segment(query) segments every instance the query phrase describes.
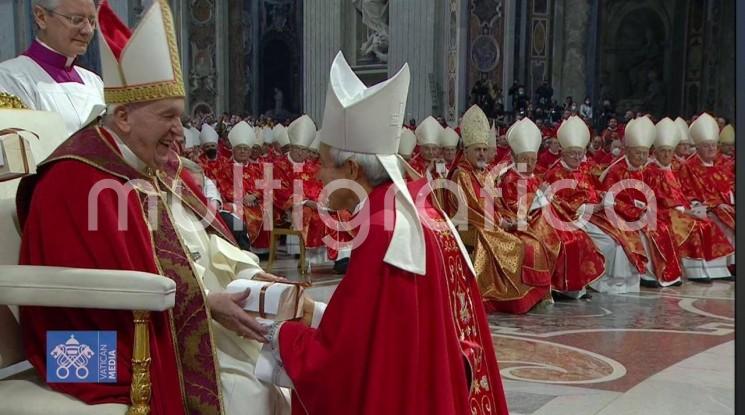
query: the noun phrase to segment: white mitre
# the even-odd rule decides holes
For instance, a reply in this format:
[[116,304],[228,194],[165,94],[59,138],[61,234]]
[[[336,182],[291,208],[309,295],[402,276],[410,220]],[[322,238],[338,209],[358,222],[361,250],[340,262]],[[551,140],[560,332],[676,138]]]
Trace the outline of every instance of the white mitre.
[[288,127],[288,133],[291,144],[303,148],[310,148],[313,143],[316,139],[317,133],[315,124],[311,118],[306,114],[294,120]]
[[278,123],[273,129],[273,135],[274,141],[278,143],[281,148],[285,146],[290,145],[290,141],[287,129],[284,125]]
[[199,139],[202,145],[210,143],[217,143],[219,138],[218,134],[214,128],[208,124],[203,124],[199,135]]
[[402,128],[400,138],[399,150],[398,151],[400,155],[405,156],[411,156],[416,145],[416,137],[414,133],[410,129],[406,128]]
[[241,121],[232,128],[228,136],[228,140],[230,141],[232,147],[235,148],[241,145],[251,147],[256,144],[256,138],[254,130],[247,122]]
[[524,153],[530,152],[537,153],[540,147],[542,140],[541,130],[527,117],[521,120],[516,122],[507,134],[507,142],[514,154],[518,155]]
[[200,146],[199,131],[191,127],[189,128],[183,127],[184,140],[185,140],[184,148],[189,149]]
[[264,144],[269,145],[271,145],[274,141],[274,133],[271,127],[262,127],[261,130],[261,138]]
[[392,78],[368,88],[356,75],[349,66],[341,52],[339,52],[332,63],[322,125],[319,133],[320,141],[329,146],[340,150],[359,153],[375,154],[398,190],[395,199],[396,214],[392,238],[384,257],[384,262],[403,270],[424,276],[426,270],[426,255],[423,227],[413,200],[402,175],[401,160],[398,151],[410,80],[410,72],[407,64]]

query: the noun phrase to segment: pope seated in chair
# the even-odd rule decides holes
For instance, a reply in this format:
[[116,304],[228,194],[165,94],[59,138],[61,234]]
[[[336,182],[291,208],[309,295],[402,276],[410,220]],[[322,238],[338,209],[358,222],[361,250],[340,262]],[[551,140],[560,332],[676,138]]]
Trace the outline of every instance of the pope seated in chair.
[[[36,175],[25,178],[18,190],[19,214],[23,229],[20,264],[143,271],[168,277],[177,283],[174,310],[150,314],[151,389],[150,413],[160,415],[193,414],[289,414],[289,402],[280,388],[260,382],[254,375],[254,367],[266,330],[243,311],[242,305],[249,293],[227,294],[223,288],[235,278],[276,278],[262,272],[255,255],[237,248],[231,234],[172,151],[170,144],[184,132],[180,120],[184,107],[184,91],[171,13],[167,1],[157,0],[146,13],[138,30],[130,33],[104,1],[98,13],[99,33],[106,103],[110,105],[101,125],[90,124],[59,146],[50,157],[40,164]],[[29,360],[42,377],[46,379],[46,333],[51,330],[113,330],[117,332],[117,383],[50,383],[52,389],[69,394],[88,404],[130,402],[133,325],[131,312],[117,311],[22,307],[20,314],[23,341]]]

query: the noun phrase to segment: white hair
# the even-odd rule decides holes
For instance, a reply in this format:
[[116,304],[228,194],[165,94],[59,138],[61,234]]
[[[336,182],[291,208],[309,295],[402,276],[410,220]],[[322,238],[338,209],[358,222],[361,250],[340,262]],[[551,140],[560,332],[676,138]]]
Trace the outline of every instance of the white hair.
[[[375,154],[351,152],[329,147],[329,153],[336,167],[340,167],[348,160],[354,160],[361,168],[370,184],[375,187],[391,179],[389,175]],[[397,165],[398,171],[402,175],[402,167],[400,161]]]
[[49,10],[54,9],[58,6],[59,6],[60,0],[32,0],[32,7],[39,6],[45,9]]

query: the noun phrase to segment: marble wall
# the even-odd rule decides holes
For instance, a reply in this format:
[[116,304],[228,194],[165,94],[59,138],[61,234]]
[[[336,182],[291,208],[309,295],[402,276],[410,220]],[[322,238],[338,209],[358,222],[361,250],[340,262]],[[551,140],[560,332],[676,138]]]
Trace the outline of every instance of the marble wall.
[[435,10],[443,10],[444,0],[411,0],[406,2],[391,1],[389,5],[390,27],[390,40],[388,70],[388,77],[392,76],[400,70],[404,63],[408,63],[411,74],[411,79],[405,115],[405,121],[413,118],[420,121],[433,113],[433,103],[439,101],[441,96],[442,54],[439,50],[435,54],[435,34],[441,34],[441,29],[435,25]]
[[[262,51],[268,37],[283,38],[295,47],[289,75],[294,89],[283,99],[320,122],[324,105],[330,63],[337,52],[342,49],[365,82],[376,82],[394,73],[407,61],[413,72],[406,117],[420,120],[428,114],[443,115],[453,124],[468,104],[468,96],[477,80],[490,80],[495,89],[502,86],[505,104],[509,102],[505,88],[515,79],[525,82],[531,94],[544,76],[550,79],[558,100],[570,94],[577,100],[591,93],[597,101],[605,94],[614,94],[619,100],[629,98],[617,92],[611,72],[624,66],[623,59],[605,57],[641,40],[645,34],[624,32],[621,27],[636,9],[647,8],[659,15],[659,27],[665,32],[659,45],[663,56],[660,72],[665,87],[667,113],[689,115],[703,109],[734,116],[734,0],[659,0],[639,1],[601,0],[413,0],[389,2],[390,40],[388,62],[366,63],[358,49],[366,31],[351,0],[309,0],[296,3],[292,17],[271,11],[291,4],[291,0],[172,0],[190,109],[257,113],[266,108],[267,92],[261,90],[265,73],[272,69],[262,67]],[[31,0],[0,0],[0,61],[21,53],[34,37],[30,8]],[[132,27],[152,0],[109,0],[114,10]],[[97,70],[97,51],[94,43],[81,62]],[[297,33],[284,33],[273,22],[284,17]]]
[[369,34],[360,14],[350,1],[329,0],[304,3],[303,35],[304,67],[304,86],[303,103],[304,111],[320,124],[326,94],[330,64],[338,51],[342,50],[350,64],[364,82],[373,84],[392,76],[400,70],[404,63],[408,63],[411,73],[411,81],[405,117],[420,120],[436,111],[442,114],[445,103],[444,94],[446,82],[446,53],[443,49],[447,34],[444,25],[447,21],[444,11],[448,10],[450,2],[461,3],[455,0],[422,0],[404,2],[389,2],[388,11],[389,43],[387,61],[382,61],[371,55],[365,55],[359,50]]
[[588,32],[591,4],[591,0],[568,0],[556,3],[555,23],[554,31],[561,31],[560,41],[554,45],[552,81],[555,92],[554,96],[562,99],[569,95],[581,100],[589,92],[586,87],[587,69],[587,59],[585,51],[588,45]]
[[552,52],[552,45],[550,41],[553,28],[552,16],[553,12],[553,0],[530,0],[528,4],[527,40],[526,45],[528,49],[527,54],[528,63],[522,79],[526,86],[528,91],[535,91],[544,79],[550,79],[551,74]]
[[0,0],[0,16],[6,16],[0,26],[0,61],[10,59],[16,56],[16,2],[15,0]]
[[303,26],[303,80],[303,112],[308,114],[316,123],[320,129],[328,83],[329,71],[332,60],[342,47],[342,0],[325,0],[323,1],[309,1],[304,5]]
[[472,91],[477,82],[481,81],[493,83],[494,89],[504,88],[504,69],[505,55],[509,53],[505,47],[506,30],[514,30],[514,25],[507,25],[507,19],[505,15],[506,3],[516,3],[509,0],[470,0],[467,17],[469,22],[467,54],[468,66],[468,76],[466,86],[466,91]]
[[[719,51],[719,62],[717,66],[718,73],[716,78],[717,84],[717,88],[719,92],[713,108],[716,112],[734,120],[735,114],[735,60],[736,56],[735,27],[735,5],[733,1],[726,1],[722,3],[722,18],[720,24],[720,40],[717,42]],[[742,45],[740,50],[743,50]]]
[[252,25],[250,7],[246,7],[248,2],[228,2],[228,27],[233,29],[228,32],[228,48],[230,52],[228,58],[228,68],[230,83],[228,90],[229,108],[232,113],[245,113],[251,110],[250,94],[252,90],[250,86],[250,71],[253,66],[251,60],[246,58],[253,53],[252,30]]
[[466,102],[467,58],[468,25],[469,19],[467,18],[468,0],[448,0],[445,8],[445,13],[441,24],[442,32],[440,47],[445,49],[445,54],[443,64],[444,71],[443,76],[443,107],[442,115],[450,125],[457,125],[458,117]]

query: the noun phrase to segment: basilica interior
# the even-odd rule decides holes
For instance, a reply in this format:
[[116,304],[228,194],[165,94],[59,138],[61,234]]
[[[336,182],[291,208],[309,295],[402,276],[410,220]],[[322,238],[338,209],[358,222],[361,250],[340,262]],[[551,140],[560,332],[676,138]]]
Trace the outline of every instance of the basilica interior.
[[[541,113],[546,120],[558,117],[567,102],[591,102],[596,128],[602,129],[606,110],[617,114],[644,111],[657,117],[689,117],[706,110],[729,121],[735,118],[735,0],[230,0],[171,0],[185,86],[187,113],[193,117],[224,114],[292,120],[306,113],[320,126],[326,100],[329,68],[336,54],[341,50],[357,76],[369,86],[392,77],[407,62],[412,73],[404,119],[417,122],[433,115],[455,128],[466,109],[477,103],[498,126],[507,126],[519,115]],[[581,300],[541,305],[524,314],[489,313],[488,321],[511,415],[734,414],[735,281],[716,281],[706,284],[687,284],[620,294],[595,293]],[[34,38],[30,0],[0,0],[2,23],[0,30],[0,62],[24,52]],[[317,301],[329,301],[342,277],[330,262],[311,264],[306,274],[299,271],[297,257],[280,246],[273,272],[295,281],[310,280],[309,294]],[[117,13],[133,28],[151,2],[147,0],[108,0]],[[78,64],[95,72],[101,71],[97,37]],[[27,364],[0,370],[0,379],[29,366]]]

